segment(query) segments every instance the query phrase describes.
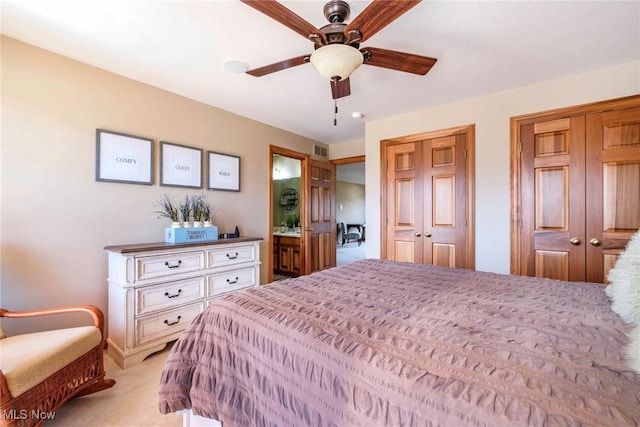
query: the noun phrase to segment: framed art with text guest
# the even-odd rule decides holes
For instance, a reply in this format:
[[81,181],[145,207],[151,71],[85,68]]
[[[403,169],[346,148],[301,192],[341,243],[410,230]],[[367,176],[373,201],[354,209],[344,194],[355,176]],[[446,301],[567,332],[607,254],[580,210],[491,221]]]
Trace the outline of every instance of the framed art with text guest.
[[170,186],[194,188],[202,188],[202,158],[203,150],[183,145],[160,141],[160,186]]
[[96,128],[96,181],[150,185],[153,185],[153,139],[145,138]]
[[208,151],[208,189],[214,190],[235,191],[240,192],[240,158],[241,157]]

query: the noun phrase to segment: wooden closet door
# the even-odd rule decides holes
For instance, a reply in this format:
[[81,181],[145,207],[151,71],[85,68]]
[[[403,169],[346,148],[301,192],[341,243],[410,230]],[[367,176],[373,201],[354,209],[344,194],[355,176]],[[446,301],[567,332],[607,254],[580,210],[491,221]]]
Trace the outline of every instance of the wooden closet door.
[[423,262],[448,267],[466,267],[466,231],[465,194],[466,164],[465,160],[466,152],[466,135],[458,134],[423,141],[423,184],[424,194],[422,211],[423,217],[422,237],[423,241]]
[[640,227],[640,108],[628,108],[620,110],[588,115],[586,119],[587,169],[586,194],[587,206],[586,255],[587,259],[586,280],[596,282],[606,282],[607,275],[630,238]]
[[521,125],[521,211],[522,249],[521,274],[562,280],[581,281],[585,280],[585,148],[585,117],[573,117]]
[[391,145],[386,148],[387,169],[386,178],[386,254],[387,258],[400,261],[431,264],[449,267],[458,267],[467,268],[466,171],[466,134],[456,134],[413,142]]
[[388,203],[386,205],[386,257],[396,261],[422,263],[423,255],[422,228],[423,182],[420,178],[422,173],[422,143],[411,142],[395,145],[391,145],[386,148],[386,191]]

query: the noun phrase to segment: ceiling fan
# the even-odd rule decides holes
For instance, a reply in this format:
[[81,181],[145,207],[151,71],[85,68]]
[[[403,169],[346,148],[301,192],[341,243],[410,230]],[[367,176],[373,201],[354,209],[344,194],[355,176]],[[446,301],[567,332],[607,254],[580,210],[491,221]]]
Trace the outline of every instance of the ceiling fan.
[[422,0],[374,0],[350,23],[345,23],[349,16],[350,8],[347,2],[340,0],[331,0],[325,5],[323,10],[329,24],[318,29],[275,0],[241,0],[241,1],[310,40],[314,43],[314,52],[310,55],[304,55],[246,71],[247,74],[258,77],[310,62],[331,84],[332,95],[334,100],[351,94],[349,79],[352,72],[363,64],[421,75],[425,75],[436,63],[437,59],[413,54],[372,47],[360,48],[360,44],[388,25],[420,2]]

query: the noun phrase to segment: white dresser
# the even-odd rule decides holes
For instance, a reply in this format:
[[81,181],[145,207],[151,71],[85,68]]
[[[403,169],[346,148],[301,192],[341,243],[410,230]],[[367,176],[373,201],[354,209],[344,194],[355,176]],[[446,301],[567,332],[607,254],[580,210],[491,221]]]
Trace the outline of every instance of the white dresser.
[[174,341],[193,319],[215,298],[246,288],[258,286],[260,277],[260,238],[243,237],[198,243],[172,244],[159,243],[107,246],[109,299],[108,318],[108,353],[121,367],[125,368],[142,361],[147,356],[164,348],[168,342]]

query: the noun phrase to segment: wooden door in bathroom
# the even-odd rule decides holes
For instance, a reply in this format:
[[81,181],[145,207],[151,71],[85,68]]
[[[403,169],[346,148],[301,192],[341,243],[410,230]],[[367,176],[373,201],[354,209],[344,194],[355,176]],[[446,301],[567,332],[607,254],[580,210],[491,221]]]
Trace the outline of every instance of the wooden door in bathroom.
[[335,175],[335,165],[327,161],[321,161],[310,159],[308,163],[306,184],[307,206],[303,229],[303,243],[305,247],[304,274],[306,274],[332,267],[336,265],[336,247],[335,188],[336,184]]
[[[270,206],[274,206],[279,195],[273,193],[273,187],[272,183],[274,179],[273,162],[274,154],[299,160],[301,176],[299,198],[301,228],[300,274],[308,274],[331,267],[336,266],[336,245],[335,194],[335,165],[327,161],[312,160],[309,155],[291,150],[275,146],[270,146],[270,171],[269,200]],[[277,253],[275,249],[273,236],[271,234],[268,245],[268,283],[273,282],[273,271],[277,263]],[[275,225],[273,209],[269,209],[269,224]]]

